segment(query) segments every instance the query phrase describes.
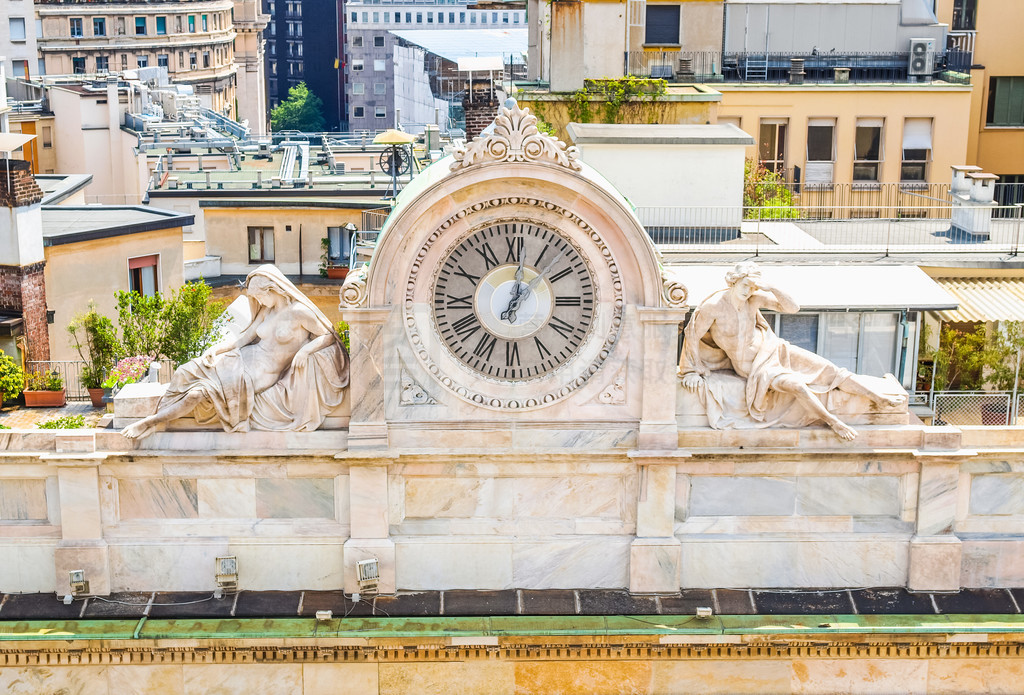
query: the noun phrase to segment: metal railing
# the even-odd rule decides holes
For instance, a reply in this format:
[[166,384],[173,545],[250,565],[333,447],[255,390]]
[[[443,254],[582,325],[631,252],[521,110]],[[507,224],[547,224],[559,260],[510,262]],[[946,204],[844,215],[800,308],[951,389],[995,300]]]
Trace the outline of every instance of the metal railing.
[[991,426],[1016,426],[1024,403],[1024,393],[1018,393],[1016,399],[1010,391],[935,391],[922,394],[927,405],[934,413],[932,423],[938,425]]
[[[79,360],[52,361],[26,361],[25,366],[27,373],[45,373],[55,371],[60,375],[63,381],[67,400],[89,400],[89,392],[82,384],[81,375],[87,362]],[[158,374],[158,382],[163,383],[169,383],[174,370],[174,362],[168,359],[161,359]]]
[[[735,52],[673,50],[675,51],[629,51],[624,53],[624,71],[627,76],[660,78],[675,82],[752,82],[789,83],[793,59],[803,60],[801,82],[806,83],[836,83],[837,69],[847,82],[896,83],[912,81],[918,77],[908,74],[910,52],[844,53]],[[935,55],[934,75],[946,70],[968,73],[973,57],[971,52],[955,47]]]
[[910,207],[928,206],[928,214],[942,213],[948,217],[950,183],[895,183],[811,183],[794,181],[795,169],[788,169],[783,173],[786,183],[775,183],[771,182],[748,184],[748,191],[756,194],[754,199],[776,198],[781,188],[790,198],[793,205],[816,210],[819,218],[840,218],[845,210],[859,210],[865,208],[897,208],[904,210]]
[[718,254],[735,253],[756,255],[779,253],[857,254],[984,253],[1017,255],[1024,230],[1020,208],[986,208],[994,213],[1004,210],[1006,216],[1001,218],[995,213],[986,233],[970,233],[952,225],[953,207],[948,204],[923,205],[909,202],[902,206],[879,206],[872,204],[842,206],[680,207],[638,207],[635,212],[651,237],[667,253],[712,252]]
[[393,209],[389,206],[366,210],[361,211],[361,231],[378,231],[382,229],[387,219]]

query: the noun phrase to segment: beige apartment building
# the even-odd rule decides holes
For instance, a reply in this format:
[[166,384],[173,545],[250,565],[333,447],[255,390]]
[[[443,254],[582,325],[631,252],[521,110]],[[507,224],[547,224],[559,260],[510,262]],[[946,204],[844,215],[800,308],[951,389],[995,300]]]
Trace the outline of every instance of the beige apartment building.
[[231,117],[236,117],[236,93],[235,32],[231,14],[236,3],[231,0],[188,0],[114,3],[100,2],[83,3],[69,0],[38,0],[35,10],[41,23],[41,36],[38,40],[39,53],[44,62],[46,74],[100,74],[156,66],[166,67],[173,82],[192,86],[205,106]]
[[[937,0],[938,19],[950,25],[950,44],[973,53],[971,76],[973,86],[970,123],[967,145],[967,163],[980,166],[986,171],[998,174],[1002,184],[1024,184],[1024,57],[1019,49],[1021,25],[1024,21],[1024,4],[1016,0]],[[1022,196],[1015,196],[1002,202],[1024,202]]]

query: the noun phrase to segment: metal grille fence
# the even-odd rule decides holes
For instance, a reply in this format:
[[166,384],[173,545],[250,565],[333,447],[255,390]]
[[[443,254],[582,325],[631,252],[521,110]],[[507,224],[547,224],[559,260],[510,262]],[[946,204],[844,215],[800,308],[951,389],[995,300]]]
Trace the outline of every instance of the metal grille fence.
[[[88,390],[82,385],[81,376],[83,369],[87,363],[83,361],[67,360],[69,361],[26,361],[26,373],[42,373],[56,371],[63,380],[67,400],[89,400]],[[174,370],[174,365],[173,361],[166,359],[159,360],[160,366],[157,377],[160,383],[168,383]]]
[[934,413],[933,425],[992,426],[1010,426],[1017,425],[1022,403],[1024,403],[1024,394],[1018,394],[1014,404],[1013,392],[973,391],[940,391],[927,394],[930,407]]

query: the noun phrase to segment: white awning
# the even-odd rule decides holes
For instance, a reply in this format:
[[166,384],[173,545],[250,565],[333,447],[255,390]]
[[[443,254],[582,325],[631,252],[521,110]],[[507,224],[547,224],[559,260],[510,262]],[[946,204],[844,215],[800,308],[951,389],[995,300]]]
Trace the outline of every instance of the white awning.
[[972,278],[936,278],[935,281],[952,295],[959,303],[959,309],[937,312],[938,319],[949,322],[1002,321],[1011,320],[1020,321],[1024,320],[1024,279],[995,277],[981,278]]
[[496,56],[486,56],[482,57],[460,57],[457,62],[458,72],[487,72],[489,71],[499,72],[504,70],[504,62],[502,57]]
[[4,152],[9,153],[20,148],[27,143],[36,138],[35,134],[8,133],[0,133],[0,152]]
[[871,127],[882,128],[884,125],[884,118],[858,118],[856,121],[856,127]]
[[903,149],[929,150],[932,149],[932,122],[930,118],[907,118],[904,123],[903,144]]
[[[830,265],[760,265],[765,281],[775,285],[790,295],[805,310],[948,310],[957,308],[957,300],[947,292],[935,281],[916,266]],[[696,306],[713,293],[726,287],[724,276],[734,265],[702,265],[670,265],[665,270],[688,288],[688,305]]]

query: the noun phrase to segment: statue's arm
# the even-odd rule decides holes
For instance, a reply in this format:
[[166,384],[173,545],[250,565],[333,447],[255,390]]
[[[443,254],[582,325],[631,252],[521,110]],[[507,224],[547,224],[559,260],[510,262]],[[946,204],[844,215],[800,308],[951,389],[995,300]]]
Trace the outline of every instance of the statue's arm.
[[706,309],[698,308],[691,319],[684,332],[683,350],[680,358],[679,371],[681,375],[695,374],[702,377],[706,375],[709,371],[703,363],[700,357],[700,342],[711,328],[714,322],[714,314]]
[[800,310],[800,306],[789,294],[775,286],[761,281],[758,285],[758,291],[755,296],[759,299],[759,308],[762,308],[782,313],[796,313]]
[[336,339],[333,333],[325,332],[324,328],[309,311],[299,312],[299,326],[314,337],[302,346],[298,351],[292,361],[293,366],[304,361],[312,354],[334,343]]

